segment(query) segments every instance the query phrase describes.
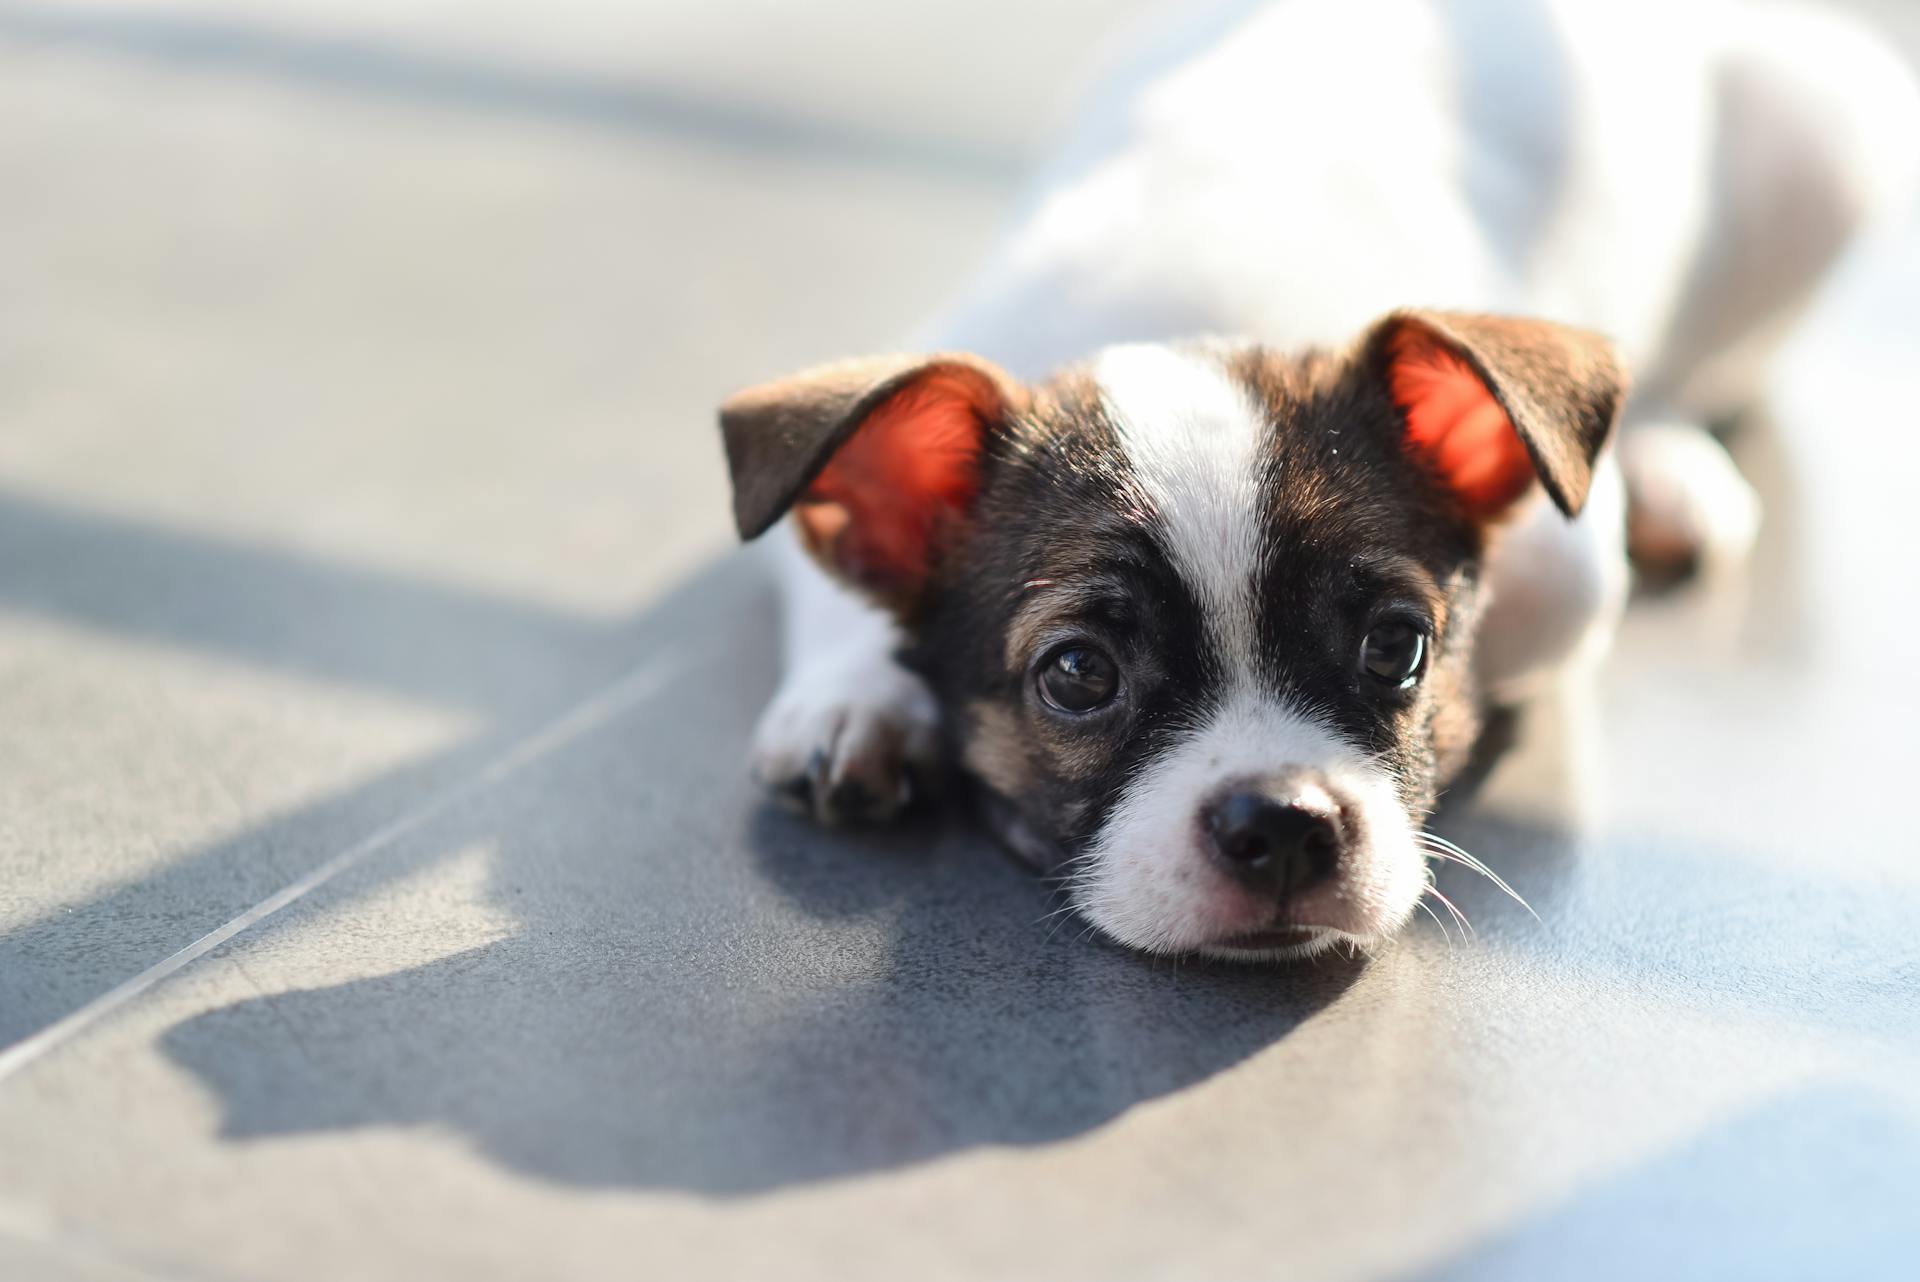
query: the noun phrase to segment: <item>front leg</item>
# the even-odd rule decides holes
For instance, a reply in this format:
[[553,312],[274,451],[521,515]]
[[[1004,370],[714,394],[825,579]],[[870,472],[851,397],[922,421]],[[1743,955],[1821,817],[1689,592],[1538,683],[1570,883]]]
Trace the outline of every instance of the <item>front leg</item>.
[[1586,507],[1569,521],[1541,494],[1534,495],[1494,537],[1483,572],[1489,600],[1475,651],[1475,670],[1490,700],[1497,705],[1517,705],[1567,675],[1588,670],[1608,652],[1626,602],[1630,580],[1625,544],[1627,500],[1618,459],[1611,448],[1597,459]]
[[752,773],[780,799],[824,823],[891,820],[917,795],[937,786],[941,770],[938,705],[926,683],[899,663],[900,632],[891,617],[832,579],[801,548],[785,522],[767,535],[780,580],[783,609],[783,672],[780,686],[757,725],[751,751]]

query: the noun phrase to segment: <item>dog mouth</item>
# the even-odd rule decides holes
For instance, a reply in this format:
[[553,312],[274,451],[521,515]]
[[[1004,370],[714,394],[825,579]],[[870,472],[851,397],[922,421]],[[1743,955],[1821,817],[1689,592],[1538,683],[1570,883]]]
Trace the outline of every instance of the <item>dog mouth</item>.
[[1266,927],[1225,937],[1208,945],[1207,949],[1241,954],[1246,953],[1271,954],[1315,951],[1329,942],[1329,937],[1344,934],[1329,927],[1286,925]]

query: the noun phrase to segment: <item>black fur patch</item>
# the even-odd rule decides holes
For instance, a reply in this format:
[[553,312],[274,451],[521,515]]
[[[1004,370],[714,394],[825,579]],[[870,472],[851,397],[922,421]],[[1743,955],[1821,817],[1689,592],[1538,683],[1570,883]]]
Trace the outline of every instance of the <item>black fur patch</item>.
[[[1071,373],[1041,389],[1028,411],[996,432],[987,448],[976,515],[942,558],[906,660],[930,679],[945,706],[956,755],[1027,829],[1067,855],[1085,847],[1134,777],[1216,707],[1228,668],[1204,628],[1199,604],[1171,563],[1151,512],[1143,510],[1124,450],[1091,379]],[[1419,815],[1464,759],[1477,723],[1469,663],[1481,536],[1402,448],[1403,421],[1384,388],[1363,369],[1329,354],[1288,355],[1243,348],[1226,366],[1264,408],[1269,430],[1262,481],[1263,553],[1258,593],[1258,677],[1281,702],[1319,717],[1392,769],[1409,810]],[[1101,712],[1073,717],[1050,709],[1034,690],[1035,665],[1068,641],[1099,646],[1123,671],[1121,695]],[[1383,691],[1363,677],[1358,661],[1367,629],[1387,607],[1415,612],[1435,625],[1426,675],[1410,693]]]

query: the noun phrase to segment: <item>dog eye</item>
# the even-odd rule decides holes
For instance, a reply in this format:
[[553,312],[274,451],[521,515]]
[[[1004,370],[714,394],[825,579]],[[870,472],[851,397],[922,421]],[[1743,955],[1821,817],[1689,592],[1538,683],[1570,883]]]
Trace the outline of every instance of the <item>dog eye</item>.
[[1091,647],[1075,645],[1062,648],[1046,660],[1038,675],[1038,686],[1045,701],[1058,710],[1070,713],[1088,712],[1111,701],[1118,688],[1118,668],[1107,655]]
[[1426,639],[1424,631],[1414,623],[1404,619],[1388,619],[1377,623],[1365,637],[1361,659],[1362,667],[1368,676],[1391,687],[1402,689],[1412,686],[1419,677],[1425,655]]

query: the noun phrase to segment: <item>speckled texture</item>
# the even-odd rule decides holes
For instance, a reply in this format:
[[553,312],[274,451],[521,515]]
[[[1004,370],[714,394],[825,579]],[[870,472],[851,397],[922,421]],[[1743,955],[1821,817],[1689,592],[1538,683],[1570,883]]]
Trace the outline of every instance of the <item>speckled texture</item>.
[[[1441,822],[1529,898],[1540,920],[1453,868],[1440,879],[1478,934],[1421,924],[1377,959],[1274,972],[1142,960],[1087,939],[1040,884],[951,818],[884,835],[826,835],[760,804],[742,777],[743,742],[773,679],[771,600],[754,562],[732,553],[711,407],[732,385],[817,358],[892,346],[980,246],[1006,201],[1012,129],[1086,40],[1071,10],[1044,19],[981,119],[955,121],[951,84],[904,107],[886,143],[832,141],[900,78],[810,108],[817,146],[736,126],[748,108],[833,81],[818,65],[784,88],[727,51],[755,22],[744,5],[699,22],[642,6],[619,20],[568,4],[537,24],[488,7],[461,33],[380,10],[289,6],[253,23],[289,39],[372,32],[416,56],[444,36],[461,65],[603,79],[625,32],[741,91],[727,130],[633,113],[614,121],[340,77],[153,52],[185,10],[157,4],[117,41],[49,34],[47,11],[0,5],[0,282],[0,1043],[43,1049],[0,1078],[0,1277],[41,1279],[798,1278],[1908,1278],[1920,1253],[1920,861],[1911,832],[1912,478],[1920,469],[1911,413],[1920,233],[1857,263],[1783,367],[1772,412],[1739,442],[1771,505],[1757,564],[1742,581],[1642,602],[1599,690],[1523,717],[1476,799]],[[337,874],[69,1036],[22,1042],[343,853]],[[899,27],[931,46],[986,37],[932,11]],[[850,7],[795,53],[826,59],[859,11]]]

